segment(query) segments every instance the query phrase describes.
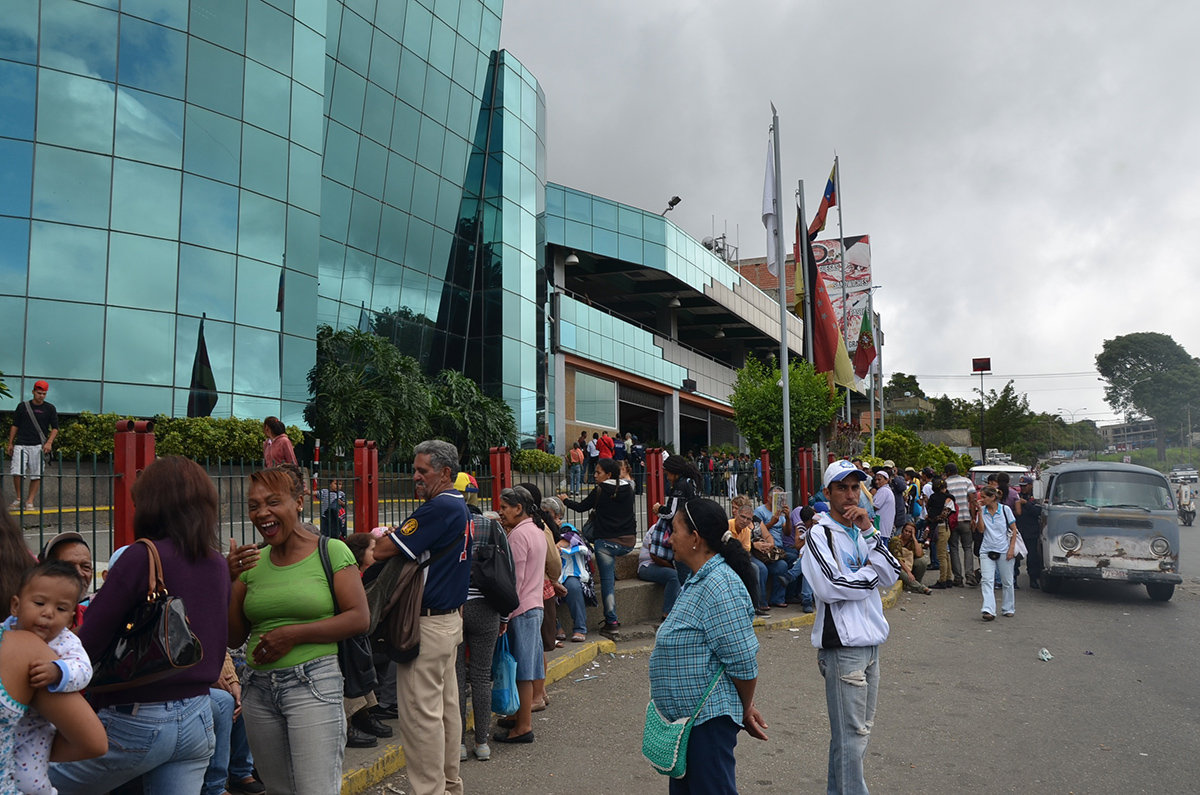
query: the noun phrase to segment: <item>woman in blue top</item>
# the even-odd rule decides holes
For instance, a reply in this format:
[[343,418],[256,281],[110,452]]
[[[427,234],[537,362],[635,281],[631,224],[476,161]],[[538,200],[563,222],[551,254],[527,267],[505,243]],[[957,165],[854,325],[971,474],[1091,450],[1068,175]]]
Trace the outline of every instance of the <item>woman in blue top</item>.
[[990,485],[981,491],[982,507],[978,515],[978,531],[984,533],[980,548],[981,588],[983,596],[982,619],[989,622],[995,618],[994,578],[998,569],[1003,587],[1001,611],[1005,617],[1012,617],[1015,613],[1014,573],[1017,533],[1014,515],[1009,507],[1001,503],[998,490]]
[[758,642],[753,629],[754,608],[750,593],[757,585],[757,574],[743,545],[728,531],[729,521],[722,507],[709,499],[688,500],[674,516],[670,543],[676,558],[692,571],[671,612],[659,629],[650,662],[651,697],[662,715],[671,721],[691,716],[723,664],[725,671],[697,715],[688,743],[686,776],[669,781],[671,794],[736,793],[734,748],[741,728],[757,739],[766,740],[766,724],[754,704]]

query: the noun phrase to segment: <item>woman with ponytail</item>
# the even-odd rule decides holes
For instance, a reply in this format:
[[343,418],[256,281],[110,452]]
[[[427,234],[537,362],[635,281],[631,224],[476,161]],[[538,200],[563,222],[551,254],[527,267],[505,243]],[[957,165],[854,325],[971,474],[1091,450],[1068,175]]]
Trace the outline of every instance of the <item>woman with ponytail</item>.
[[[758,576],[748,552],[729,529],[728,516],[713,500],[695,499],[682,504],[674,517],[670,543],[676,559],[693,571],[669,615],[659,629],[650,661],[651,699],[667,721],[690,717],[700,705],[688,742],[686,775],[670,782],[670,793],[737,793],[734,750],[740,730],[745,729],[750,736],[766,741],[766,724],[754,704],[758,642],[753,629],[754,607],[750,592],[758,587]],[[706,701],[704,693],[716,682]]]

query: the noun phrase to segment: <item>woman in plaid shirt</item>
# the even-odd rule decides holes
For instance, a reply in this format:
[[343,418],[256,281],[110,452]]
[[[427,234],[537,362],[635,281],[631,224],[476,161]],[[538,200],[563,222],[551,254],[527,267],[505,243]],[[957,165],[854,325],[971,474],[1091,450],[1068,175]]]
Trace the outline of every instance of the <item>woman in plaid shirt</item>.
[[674,606],[659,629],[650,662],[651,696],[656,706],[669,721],[691,716],[723,664],[726,669],[696,717],[688,746],[686,776],[669,781],[671,794],[736,793],[734,749],[740,729],[764,741],[766,724],[754,704],[758,642],[753,629],[754,609],[749,590],[757,587],[758,578],[748,553],[728,529],[728,518],[719,504],[705,498],[687,501],[675,514],[669,542],[676,559],[693,571]]

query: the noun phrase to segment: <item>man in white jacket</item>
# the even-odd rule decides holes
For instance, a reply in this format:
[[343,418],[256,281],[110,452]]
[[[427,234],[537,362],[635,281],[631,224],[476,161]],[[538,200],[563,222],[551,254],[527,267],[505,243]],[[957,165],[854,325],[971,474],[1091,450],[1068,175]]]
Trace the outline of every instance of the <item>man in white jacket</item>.
[[825,470],[824,484],[831,508],[808,533],[801,560],[803,575],[812,586],[817,606],[811,641],[818,650],[818,664],[826,684],[826,697],[831,729],[827,792],[845,795],[868,795],[862,767],[876,710],[879,675],[879,646],[887,639],[889,627],[884,615],[878,587],[890,587],[897,581],[901,567],[859,503],[860,485],[867,475],[848,461],[836,461]]

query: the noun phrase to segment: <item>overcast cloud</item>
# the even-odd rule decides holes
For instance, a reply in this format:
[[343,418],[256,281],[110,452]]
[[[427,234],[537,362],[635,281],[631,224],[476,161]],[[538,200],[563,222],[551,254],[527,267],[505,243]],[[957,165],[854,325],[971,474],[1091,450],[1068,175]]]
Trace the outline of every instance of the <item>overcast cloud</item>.
[[501,43],[534,73],[547,93],[548,179],[657,212],[673,194],[683,199],[669,217],[696,238],[739,226],[742,257],[762,256],[767,248],[760,215],[764,154],[773,100],[780,114],[781,156],[788,230],[794,229],[793,186],[803,178],[809,216],[819,199],[836,151],[841,157],[846,234],[871,234],[878,311],[886,337],[884,372],[917,373],[926,392],[971,398],[970,358],[990,355],[995,373],[987,388],[1001,388],[1006,374],[1083,373],[1072,377],[1015,379],[1037,411],[1074,410],[1103,424],[1115,420],[1091,371],[1104,339],[1138,330],[1169,333],[1194,356],[1200,355],[1200,266],[1200,105],[1195,80],[1200,73],[1200,5],[1188,2],[902,2],[891,0],[745,2],[505,0]]

